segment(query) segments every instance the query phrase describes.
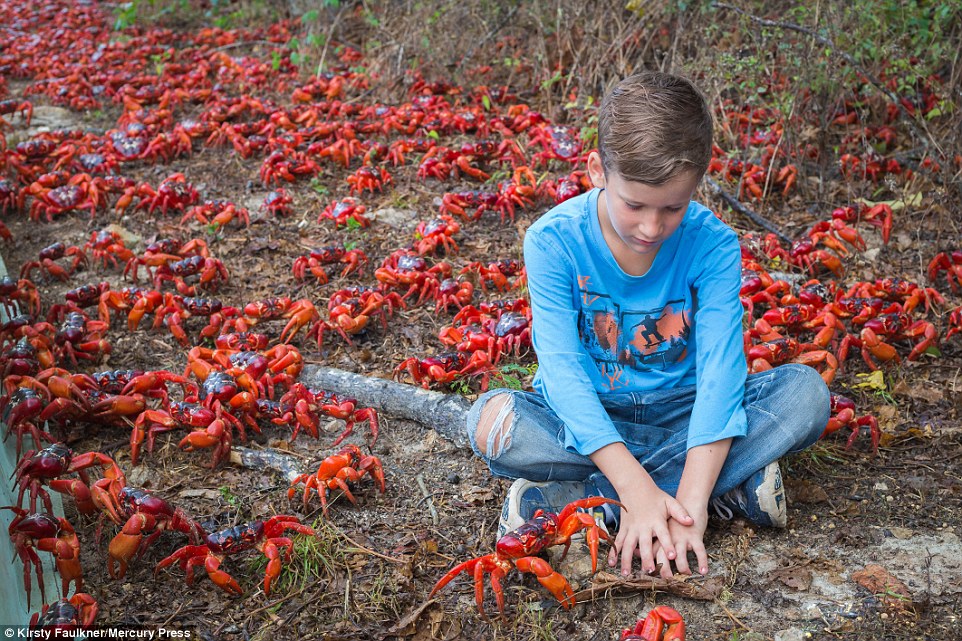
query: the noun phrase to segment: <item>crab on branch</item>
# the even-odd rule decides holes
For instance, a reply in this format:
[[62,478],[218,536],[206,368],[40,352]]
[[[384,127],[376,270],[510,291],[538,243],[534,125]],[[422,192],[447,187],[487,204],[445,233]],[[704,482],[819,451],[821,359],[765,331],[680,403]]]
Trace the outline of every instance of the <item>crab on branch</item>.
[[355,399],[339,395],[333,391],[311,388],[301,383],[295,383],[281,399],[281,404],[292,408],[299,427],[303,428],[315,438],[319,437],[320,416],[325,415],[346,421],[344,429],[331,445],[337,446],[353,433],[355,422],[365,420],[369,421],[370,433],[369,445],[373,446],[377,439],[379,430],[378,415],[374,408],[366,407],[357,408],[358,403]]

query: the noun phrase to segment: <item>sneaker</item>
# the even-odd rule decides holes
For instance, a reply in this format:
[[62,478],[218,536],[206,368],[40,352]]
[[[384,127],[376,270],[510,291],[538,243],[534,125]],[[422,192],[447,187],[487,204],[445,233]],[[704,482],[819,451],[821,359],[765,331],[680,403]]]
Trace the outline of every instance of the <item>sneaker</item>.
[[751,476],[739,486],[720,496],[713,498],[710,503],[716,516],[724,520],[730,520],[735,516],[739,516],[754,524],[768,527],[783,528],[787,527],[787,505],[778,461],[771,463]]
[[[512,483],[503,505],[498,528],[497,539],[503,537],[506,533],[519,527],[525,522],[533,517],[538,510],[557,513],[570,503],[591,496],[598,496],[597,488],[591,483],[571,481],[559,481],[537,482],[519,478]],[[617,522],[617,515],[607,504],[594,509],[593,516],[600,527],[608,534],[607,520],[615,526]]]

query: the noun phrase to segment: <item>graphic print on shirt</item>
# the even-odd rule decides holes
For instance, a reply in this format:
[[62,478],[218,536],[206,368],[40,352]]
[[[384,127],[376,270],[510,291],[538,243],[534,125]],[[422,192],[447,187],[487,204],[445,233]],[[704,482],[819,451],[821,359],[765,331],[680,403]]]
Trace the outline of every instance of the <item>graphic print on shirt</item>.
[[623,378],[625,368],[640,371],[663,370],[684,358],[691,332],[690,312],[684,299],[670,300],[663,307],[648,309],[624,309],[606,293],[593,291],[582,286],[579,293],[582,305],[579,311],[578,323],[579,335],[587,352],[595,362],[609,389],[614,390],[629,384]]

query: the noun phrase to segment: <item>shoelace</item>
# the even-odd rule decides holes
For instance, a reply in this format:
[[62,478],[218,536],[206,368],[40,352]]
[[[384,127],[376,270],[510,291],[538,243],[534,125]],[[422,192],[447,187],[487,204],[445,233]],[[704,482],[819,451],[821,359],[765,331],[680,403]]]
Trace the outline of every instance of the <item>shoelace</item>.
[[732,519],[734,516],[733,512],[726,504],[721,496],[710,499],[710,505],[715,511],[717,516],[722,519],[727,521]]

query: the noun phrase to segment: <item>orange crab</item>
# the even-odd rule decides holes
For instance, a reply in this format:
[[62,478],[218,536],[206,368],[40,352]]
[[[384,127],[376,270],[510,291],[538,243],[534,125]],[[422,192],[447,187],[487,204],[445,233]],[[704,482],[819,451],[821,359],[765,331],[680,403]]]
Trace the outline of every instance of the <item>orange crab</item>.
[[293,499],[300,484],[304,484],[303,497],[304,509],[306,513],[311,490],[316,491],[321,501],[323,514],[327,516],[328,506],[327,495],[329,489],[340,488],[349,501],[357,503],[348,484],[358,482],[366,473],[374,479],[382,494],[385,492],[385,480],[382,464],[378,457],[371,455],[364,455],[356,445],[347,445],[336,453],[324,459],[320,464],[316,472],[302,474],[293,479],[288,492],[288,498]]
[[556,545],[565,545],[565,556],[571,543],[572,535],[583,530],[588,530],[586,538],[592,559],[592,572],[597,569],[597,550],[599,539],[610,540],[609,534],[598,526],[591,514],[577,510],[589,509],[605,504],[623,507],[619,501],[602,497],[590,497],[569,503],[557,514],[538,510],[533,517],[516,529],[507,533],[498,540],[495,553],[468,560],[454,567],[437,582],[430,593],[431,598],[459,574],[465,571],[472,573],[475,578],[475,593],[479,612],[485,617],[483,605],[483,579],[486,572],[491,574],[491,583],[499,610],[504,613],[504,595],[500,582],[514,566],[520,571],[534,574],[540,583],[550,591],[564,608],[570,608],[575,602],[574,593],[568,581],[543,559],[535,556],[548,547]]

